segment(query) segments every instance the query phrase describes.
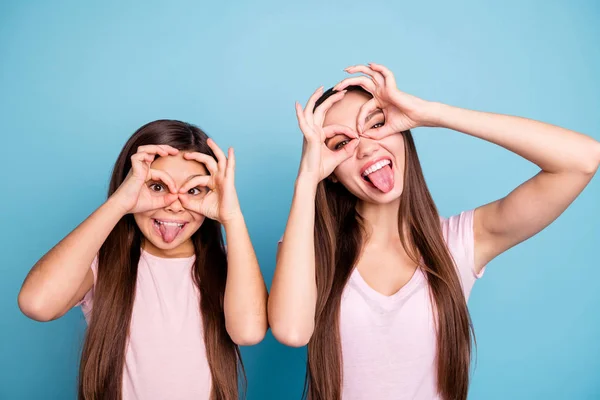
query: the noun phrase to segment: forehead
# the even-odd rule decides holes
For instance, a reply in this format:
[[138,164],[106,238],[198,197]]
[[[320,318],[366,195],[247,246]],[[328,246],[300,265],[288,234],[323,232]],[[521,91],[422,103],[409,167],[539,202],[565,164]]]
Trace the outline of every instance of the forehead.
[[175,182],[181,182],[185,181],[190,177],[196,175],[207,175],[208,171],[204,165],[194,160],[187,160],[183,158],[184,151],[180,151],[179,153],[173,156],[161,157],[156,158],[151,165],[153,169],[161,170],[169,174]]
[[360,109],[366,102],[370,100],[369,96],[363,93],[357,92],[347,92],[343,99],[335,103],[326,113],[324,122],[324,126],[331,125],[343,125],[353,129],[357,129],[357,119]]

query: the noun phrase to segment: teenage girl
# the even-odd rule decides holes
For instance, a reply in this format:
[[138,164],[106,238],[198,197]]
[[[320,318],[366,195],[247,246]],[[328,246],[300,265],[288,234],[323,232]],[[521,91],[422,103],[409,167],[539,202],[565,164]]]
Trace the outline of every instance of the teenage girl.
[[[522,118],[467,110],[423,100],[397,90],[393,73],[380,64],[349,67],[346,72],[364,74],[346,79],[328,91],[316,90],[303,110],[297,103],[297,117],[304,136],[303,151],[289,218],[279,250],[268,308],[271,329],[278,340],[290,346],[308,345],[307,393],[310,400],[467,399],[472,329],[466,302],[475,281],[484,273],[484,266],[501,253],[541,231],[557,218],[584,189],[600,164],[600,143],[587,136],[551,125]],[[447,219],[440,218],[424,179],[410,130],[422,126],[448,128],[499,145],[538,165],[542,171],[501,199]]]
[[[238,379],[244,380],[238,345],[252,345],[261,341],[267,329],[266,306],[267,292],[239,205],[234,183],[235,157],[231,148],[227,157],[211,139],[197,127],[180,121],[160,120],[149,123],[137,130],[125,145],[114,166],[107,201],[36,263],[24,282],[18,299],[21,310],[34,320],[47,321],[59,318],[76,305],[80,305],[89,324],[81,358],[79,384],[79,399],[195,399],[228,400],[238,399]],[[227,249],[224,245],[221,228],[226,232]]]

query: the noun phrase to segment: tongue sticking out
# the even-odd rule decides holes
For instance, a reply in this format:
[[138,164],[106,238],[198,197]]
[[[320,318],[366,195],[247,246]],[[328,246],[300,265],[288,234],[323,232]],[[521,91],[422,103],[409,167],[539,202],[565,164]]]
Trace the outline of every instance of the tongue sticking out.
[[369,179],[374,186],[384,193],[387,193],[393,189],[394,185],[394,178],[391,166],[387,165],[382,168],[368,175]]
[[169,243],[173,241],[179,232],[182,228],[176,225],[173,225],[159,224],[159,230],[161,234],[162,238],[164,242]]

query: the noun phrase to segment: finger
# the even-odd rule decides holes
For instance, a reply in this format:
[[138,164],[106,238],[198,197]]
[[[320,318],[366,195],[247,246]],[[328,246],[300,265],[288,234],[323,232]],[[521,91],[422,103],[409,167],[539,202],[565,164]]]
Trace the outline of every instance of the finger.
[[153,161],[154,157],[145,153],[137,153],[130,157],[131,163],[131,170],[134,175],[143,179],[146,177],[148,165]]
[[152,169],[150,168],[147,181],[151,180],[156,181],[160,181],[166,184],[169,189],[170,193],[177,193],[176,185],[170,175],[163,171]]
[[202,208],[202,199],[198,200],[190,200],[187,196],[183,194],[179,194],[179,200],[184,208],[191,211],[201,214]]
[[215,141],[209,138],[206,142],[213,151],[216,157],[218,166],[220,170],[224,170],[226,166],[227,160],[227,159],[224,153],[216,143]]
[[358,138],[359,136],[357,132],[344,125],[329,125],[322,129],[327,139],[331,138],[339,134],[343,134],[349,138]]
[[363,65],[358,65],[356,66],[352,66],[345,69],[345,71],[351,74],[360,73],[367,75],[373,79],[378,85],[385,86],[385,79],[383,75],[379,72],[372,69],[371,67]]
[[153,209],[157,209],[166,207],[170,205],[178,199],[178,195],[177,194],[169,193],[168,195],[162,196],[153,197],[151,203],[151,205]]
[[235,158],[234,149],[229,147],[228,152],[228,160],[226,172],[225,176],[228,177],[234,178],[235,170]]
[[307,123],[302,109],[300,104],[297,101],[295,105],[296,109],[296,113],[298,121],[299,126],[306,140],[310,142],[318,139],[315,134],[314,130],[309,127]]
[[197,187],[208,187],[209,189],[213,189],[212,179],[213,177],[209,175],[205,175],[203,176],[198,176],[193,178],[183,185],[179,191],[180,194],[185,194],[191,189]]
[[400,133],[395,131],[392,127],[387,125],[383,125],[382,127],[371,129],[369,129],[361,134],[364,136],[364,137],[377,140],[382,139],[393,134]]
[[327,149],[330,154],[330,156],[334,163],[335,167],[339,166],[340,164],[351,157],[355,152],[361,139],[352,139],[351,141],[339,150],[334,151]]
[[385,85],[388,86],[396,88],[397,87],[394,75],[388,68],[380,64],[372,63],[368,65],[375,71],[379,72],[384,77],[385,81]]
[[304,113],[305,121],[310,125],[314,124],[313,119],[313,113],[315,106],[317,100],[322,96],[324,87],[322,86],[321,86],[312,94],[307,103],[304,109]]
[[313,119],[314,125],[321,127],[323,123],[325,117],[325,113],[337,102],[341,100],[345,95],[347,91],[342,91],[333,95],[328,98],[321,104],[317,107],[314,113]]
[[213,157],[207,154],[196,152],[192,152],[190,153],[185,153],[184,158],[188,160],[192,160],[196,161],[205,165],[211,175],[216,175],[218,171],[218,167],[217,163]]
[[345,89],[350,86],[359,86],[367,91],[372,94],[374,94],[376,90],[376,85],[372,78],[364,76],[359,76],[357,77],[353,77],[347,78],[343,80],[334,87],[334,89],[340,91]]
[[142,152],[154,155],[158,155],[163,156],[173,155],[177,154],[179,150],[167,145],[144,145],[137,148],[137,153],[142,153]]
[[363,132],[367,117],[372,113],[379,109],[376,98],[372,98],[364,104],[360,108],[357,118],[357,124],[358,132],[361,133]]
[[153,161],[155,156],[144,152],[140,152],[142,153],[135,153],[135,154],[131,156],[132,165],[135,163],[143,163],[145,162],[150,163]]

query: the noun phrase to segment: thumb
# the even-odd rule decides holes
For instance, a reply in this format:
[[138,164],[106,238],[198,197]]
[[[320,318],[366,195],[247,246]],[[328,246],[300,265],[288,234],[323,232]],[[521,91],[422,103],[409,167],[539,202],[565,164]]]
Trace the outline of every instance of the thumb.
[[391,125],[382,125],[384,126],[378,128],[370,129],[362,133],[363,136],[370,139],[379,140],[396,133]]
[[161,196],[157,198],[153,201],[153,208],[155,209],[162,208],[166,207],[170,205],[176,200],[177,200],[178,196],[177,194],[170,193],[163,196]]
[[353,139],[341,149],[334,153],[334,158],[336,166],[340,164],[351,157],[355,152],[360,142],[360,138],[356,138],[358,139]]
[[181,194],[181,193],[177,196],[179,196],[179,200],[184,208],[190,211],[197,212],[195,213],[203,214],[203,201],[202,199],[196,200],[197,199],[191,200],[188,198],[187,194]]

